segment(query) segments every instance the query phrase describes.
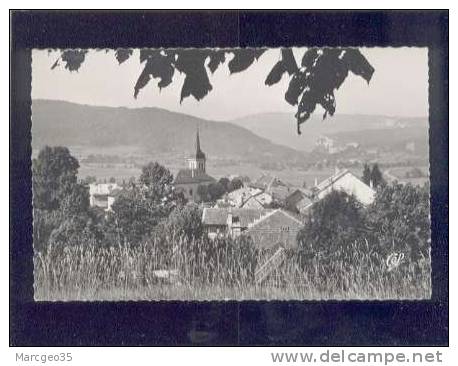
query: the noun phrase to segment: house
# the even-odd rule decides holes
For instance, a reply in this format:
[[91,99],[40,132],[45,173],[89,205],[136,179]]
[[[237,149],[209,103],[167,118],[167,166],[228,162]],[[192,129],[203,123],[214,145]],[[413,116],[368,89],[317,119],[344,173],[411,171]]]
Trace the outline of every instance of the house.
[[218,201],[216,207],[225,207],[248,208],[254,208],[258,209],[267,208],[272,202],[272,196],[261,189],[252,187],[246,186],[228,193],[224,198]]
[[109,211],[116,198],[122,190],[120,186],[115,183],[107,183],[99,184],[95,183],[89,185],[89,191],[90,207],[97,207],[105,209],[103,210]]
[[264,215],[250,224],[244,235],[249,235],[253,240],[256,246],[263,249],[272,249],[279,245],[285,248],[291,249],[295,249],[297,246],[296,238],[299,231],[303,226],[302,221],[285,211],[280,209],[276,209]]
[[249,224],[260,218],[265,214],[271,211],[267,209],[258,209],[236,208],[228,207],[230,208],[203,208],[202,222],[209,238],[214,238],[221,235],[237,236],[247,229]]
[[198,187],[201,185],[208,185],[217,181],[206,173],[206,157],[200,146],[199,132],[197,129],[195,147],[195,154],[187,159],[187,168],[179,170],[174,181],[174,186],[176,190],[182,192],[187,199],[194,201],[198,200]]
[[228,193],[226,199],[230,204],[233,207],[242,207],[245,202],[250,198],[263,192],[260,188],[250,187],[246,186],[248,187],[242,187],[238,189]]
[[279,244],[286,247],[292,248],[296,246],[296,237],[298,232],[303,225],[301,221],[292,215],[281,209],[259,209],[237,208],[204,208],[202,217],[202,221],[209,238],[214,238],[227,235],[233,237],[237,237],[241,235],[249,235],[253,240],[256,246],[260,248],[267,249],[272,248]]
[[320,183],[313,188],[314,192],[314,200],[320,200],[334,190],[338,190],[343,191],[350,195],[353,195],[362,205],[370,205],[375,199],[375,190],[368,186],[352,173],[349,170],[345,169],[336,172],[335,174]]
[[278,178],[267,174],[263,174],[254,182],[249,186],[261,189],[266,193],[267,193],[272,197],[272,201],[283,203],[286,198],[291,192],[291,186]]
[[252,187],[259,188],[268,192],[274,188],[281,187],[288,187],[288,185],[284,182],[279,179],[268,174],[262,174],[257,180],[252,183],[251,184]]
[[260,192],[260,193],[253,195],[243,202],[241,207],[246,208],[256,208],[258,209],[267,208],[271,205],[273,201],[273,196],[266,192]]

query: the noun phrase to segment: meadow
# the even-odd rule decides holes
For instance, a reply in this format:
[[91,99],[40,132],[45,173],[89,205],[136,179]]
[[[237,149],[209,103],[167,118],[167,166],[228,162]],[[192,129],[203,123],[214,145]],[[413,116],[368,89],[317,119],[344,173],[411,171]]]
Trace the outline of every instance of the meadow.
[[[63,248],[50,247],[46,253],[36,253],[34,257],[35,301],[92,301],[109,300],[114,301],[145,300],[251,300],[353,300],[428,299],[431,295],[431,270],[429,257],[412,262],[407,258],[394,267],[389,267],[384,257],[371,247],[367,242],[353,243],[345,253],[337,251],[331,257],[323,258],[318,255],[301,261],[296,253],[289,252],[285,261],[264,283],[256,284],[253,279],[254,270],[266,260],[267,253],[247,249],[246,243],[229,240],[212,244],[208,241],[188,241],[178,238],[165,244],[153,241],[136,246],[122,245],[103,247],[92,245],[67,246]],[[177,274],[171,279],[156,278],[155,271],[166,268],[176,270]]]

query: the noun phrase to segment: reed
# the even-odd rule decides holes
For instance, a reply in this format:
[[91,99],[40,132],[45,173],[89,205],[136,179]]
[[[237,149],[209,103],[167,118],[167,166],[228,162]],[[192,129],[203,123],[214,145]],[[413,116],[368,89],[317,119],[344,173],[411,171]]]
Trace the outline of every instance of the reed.
[[[280,300],[345,300],[426,299],[431,297],[431,273],[430,258],[422,258],[413,262],[406,259],[393,269],[388,268],[385,258],[366,243],[355,243],[348,248],[345,253],[337,251],[326,257],[318,255],[305,259],[297,252],[288,252],[286,261],[261,285],[255,284],[254,275],[255,269],[267,259],[269,252],[257,250],[247,240],[229,238],[213,241],[204,239],[192,240],[172,236],[165,239],[153,238],[147,242],[136,245],[127,244],[104,247],[92,244],[61,247],[50,246],[45,253],[34,253],[34,292],[36,301],[105,300],[121,301],[136,300],[247,300],[251,299]],[[176,271],[177,275],[167,279],[157,278],[157,270]]]

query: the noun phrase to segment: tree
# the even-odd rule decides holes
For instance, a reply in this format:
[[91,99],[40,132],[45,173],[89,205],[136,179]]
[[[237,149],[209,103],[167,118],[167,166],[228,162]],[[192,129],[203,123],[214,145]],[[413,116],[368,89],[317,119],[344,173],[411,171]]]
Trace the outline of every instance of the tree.
[[163,236],[174,237],[182,237],[188,239],[186,240],[200,239],[204,232],[202,221],[202,211],[198,205],[191,203],[181,208],[175,209],[159,226],[157,232]]
[[95,227],[94,216],[89,206],[89,192],[85,185],[77,182],[77,176],[79,165],[77,159],[72,156],[66,147],[45,147],[39,153],[37,158],[33,160],[32,169],[32,180],[34,211],[33,242],[35,250],[46,251],[49,243],[68,245],[87,241],[90,234],[95,239],[95,233],[90,231]]
[[180,193],[176,192],[173,185],[173,174],[165,167],[156,162],[151,162],[142,168],[142,172],[140,176],[139,181],[143,186],[141,190],[147,200],[154,204],[162,206],[168,213],[178,204],[184,204],[184,196]]
[[397,183],[396,184],[384,185],[377,190],[375,202],[368,208],[367,216],[374,238],[373,242],[378,242],[380,246],[380,251],[386,255],[392,252],[403,252],[408,255],[414,260],[422,256],[427,257],[429,253],[430,231],[430,219],[429,188],[426,184],[424,187],[419,187],[408,184],[404,185]]
[[371,178],[373,185],[374,188],[378,187],[380,185],[385,183],[383,176],[379,168],[377,163],[375,163],[372,168],[371,174]]
[[365,184],[370,185],[371,179],[371,171],[370,166],[366,163],[364,164],[362,180]]
[[89,175],[85,177],[83,181],[84,184],[90,184],[95,183],[97,182],[97,178],[95,176],[91,176]]
[[243,183],[241,179],[237,178],[233,178],[228,186],[227,192],[231,192],[238,189],[243,187]]
[[303,256],[320,256],[325,258],[334,252],[342,252],[356,240],[360,239],[365,226],[365,220],[360,203],[354,197],[349,195],[342,191],[333,191],[321,200],[314,204],[310,214],[307,218],[304,226],[298,233],[297,240]]
[[111,207],[111,211],[107,218],[107,227],[106,225],[107,239],[111,245],[128,243],[134,245],[139,243],[145,236],[150,234],[154,228],[166,215],[157,203],[150,201],[143,193],[140,187],[133,187],[119,195]]
[[46,251],[48,246],[50,237],[53,231],[59,227],[64,218],[62,214],[59,210],[53,210],[51,211],[39,209],[34,208],[33,213],[33,246],[35,251],[42,252]]
[[[285,94],[285,100],[293,106],[297,106],[297,111],[295,115],[297,122],[297,131],[300,135],[300,125],[309,119],[317,105],[321,105],[325,111],[323,120],[329,113],[332,117],[336,109],[336,103],[334,93],[343,83],[350,72],[361,77],[369,83],[375,70],[357,48],[316,48],[312,47],[307,49],[302,55],[299,66],[291,48],[281,48],[280,53],[280,58],[269,73],[265,81],[266,86],[270,86],[279,82],[285,74],[291,79]],[[174,81],[175,70],[184,75],[184,80],[181,91],[180,102],[185,98],[192,95],[196,100],[201,100],[213,89],[207,72],[213,73],[230,58],[227,64],[230,74],[241,72],[249,68],[268,49],[264,48],[229,48],[227,49],[141,49],[139,55],[140,63],[144,65],[135,85],[133,94],[136,99],[141,90],[153,79],[158,79],[157,86],[161,89],[170,85]],[[88,50],[63,50],[51,68],[57,68],[62,62],[68,71],[76,71],[81,67]],[[120,65],[133,55],[133,49],[117,49],[114,54]]]
[[197,194],[200,202],[207,202],[211,201],[211,197],[210,197],[207,185],[199,185],[197,188]]
[[219,182],[224,189],[226,193],[228,191],[229,183],[230,185],[230,181],[227,177],[224,177],[220,178],[218,182]]
[[80,214],[84,214],[88,212],[90,207],[89,200],[89,193],[87,187],[81,184],[74,184],[66,190],[65,194],[61,197],[60,208],[63,214],[67,216],[72,216]]
[[210,183],[207,188],[208,190],[208,195],[211,201],[213,202],[222,197],[226,192],[223,185],[218,182],[214,182],[216,183]]
[[99,226],[88,215],[80,214],[82,215],[64,216],[58,227],[53,230],[49,238],[49,244],[62,248],[68,246],[85,245],[98,244],[102,242],[104,235]]
[[77,184],[77,174],[79,166],[77,159],[72,156],[67,147],[53,147],[45,146],[39,153],[37,158],[32,160],[32,176],[33,204],[34,208],[50,210],[59,208],[62,199],[70,188]]
[[139,184],[133,184],[119,195],[113,204],[107,222],[109,240],[122,243],[127,242],[131,244],[137,244],[147,236],[151,234],[155,227],[177,207],[180,207],[186,203],[182,193],[176,192],[173,186],[173,176],[168,169],[157,163],[150,163],[142,168],[142,172],[139,179]]

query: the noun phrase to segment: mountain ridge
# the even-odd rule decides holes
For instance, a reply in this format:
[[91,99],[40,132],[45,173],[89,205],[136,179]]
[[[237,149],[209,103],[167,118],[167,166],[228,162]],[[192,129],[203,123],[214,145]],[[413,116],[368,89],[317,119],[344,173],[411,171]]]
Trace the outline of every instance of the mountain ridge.
[[116,146],[136,146],[152,153],[175,153],[192,152],[196,129],[199,128],[203,149],[214,157],[234,157],[250,160],[270,159],[279,160],[295,160],[304,158],[304,154],[291,148],[277,144],[259,136],[245,128],[228,122],[206,120],[198,117],[154,107],[133,108],[84,105],[65,101],[34,99],[32,103],[32,148],[37,149],[45,145],[56,145],[73,146],[77,145],[105,147]]

